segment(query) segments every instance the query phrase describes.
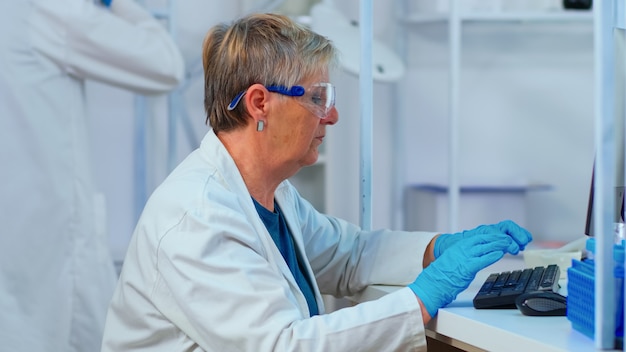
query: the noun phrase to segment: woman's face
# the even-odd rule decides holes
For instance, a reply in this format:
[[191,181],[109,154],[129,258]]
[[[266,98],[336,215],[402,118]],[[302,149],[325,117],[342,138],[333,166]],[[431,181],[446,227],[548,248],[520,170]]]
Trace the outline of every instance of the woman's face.
[[[300,103],[296,98],[285,96],[280,103],[275,115],[273,123],[274,125],[273,144],[277,147],[273,150],[279,151],[276,156],[290,168],[292,168],[296,171],[302,167],[314,164],[317,160],[319,155],[319,146],[321,145],[326,134],[326,126],[334,124],[338,121],[338,113],[334,106],[330,110],[327,116],[320,118],[305,105]],[[318,83],[328,82],[328,75],[326,74],[298,83],[306,89]]]

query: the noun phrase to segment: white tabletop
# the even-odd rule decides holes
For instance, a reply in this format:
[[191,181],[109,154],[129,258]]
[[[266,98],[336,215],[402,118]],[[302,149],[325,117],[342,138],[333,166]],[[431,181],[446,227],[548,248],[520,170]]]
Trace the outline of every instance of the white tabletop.
[[[467,290],[460,294],[455,301],[445,308],[439,310],[438,315],[427,324],[427,335],[457,347],[465,349],[496,351],[575,351],[586,352],[595,350],[595,345],[592,339],[573,329],[566,317],[538,317],[522,315],[517,309],[473,309],[472,301],[476,293],[490,273],[524,268],[525,266],[521,256],[507,256],[498,262],[480,272]],[[371,286],[354,299],[360,302],[378,298],[399,288],[395,286]],[[559,280],[562,287],[561,293],[565,294],[566,280]]]

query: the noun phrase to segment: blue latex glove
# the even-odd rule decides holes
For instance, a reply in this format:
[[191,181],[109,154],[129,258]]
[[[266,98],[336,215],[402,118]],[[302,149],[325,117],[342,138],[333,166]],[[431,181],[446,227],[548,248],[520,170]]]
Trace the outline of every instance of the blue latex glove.
[[515,254],[524,249],[527,244],[532,241],[532,235],[525,229],[521,227],[511,220],[507,220],[491,225],[483,225],[471,230],[466,230],[460,233],[454,234],[443,234],[437,237],[434,248],[434,256],[437,258],[450,247],[460,240],[480,234],[504,234],[510,236],[513,240],[513,241],[507,250],[508,253]]
[[110,7],[113,0],[101,0],[101,2],[104,6],[109,7]]
[[408,286],[420,299],[431,317],[435,316],[438,310],[453,301],[459,293],[466,289],[473,280],[477,272],[502,258],[513,241],[510,236],[498,233],[492,234],[480,234],[462,239],[446,250],[441,256],[426,267],[413,283]]

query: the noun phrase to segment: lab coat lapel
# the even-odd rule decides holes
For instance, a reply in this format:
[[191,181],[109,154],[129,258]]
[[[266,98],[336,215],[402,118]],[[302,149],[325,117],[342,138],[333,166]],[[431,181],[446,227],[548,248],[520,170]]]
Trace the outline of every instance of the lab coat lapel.
[[319,312],[324,313],[325,309],[322,297],[306,253],[302,234],[300,226],[295,226],[298,222],[298,218],[294,211],[295,207],[289,205],[292,205],[293,201],[286,195],[288,187],[286,182],[283,182],[278,188],[276,192],[276,199],[282,211],[294,241],[295,249],[303,260],[306,273],[312,285]]
[[[241,197],[241,205],[251,223],[263,244],[265,251],[264,255],[278,269],[289,284],[290,290],[294,295],[300,308],[304,315],[308,316],[310,314],[305,296],[301,291],[293,275],[258,214],[255,207],[251,196],[232,158],[214,132],[211,129],[205,136],[201,144],[201,148],[206,156],[218,164],[219,169],[222,170],[225,181],[234,192],[243,195],[247,193],[248,197]],[[285,215],[286,220],[294,238],[296,248],[306,261],[306,256],[302,250],[302,236],[300,232],[294,233],[294,229],[289,224],[294,217]],[[312,281],[315,287],[316,299],[320,308],[323,307],[321,298],[318,293],[319,291],[314,279]],[[307,274],[313,277],[307,261]],[[293,206],[285,205],[285,209],[291,209]],[[285,212],[281,205],[284,214]]]

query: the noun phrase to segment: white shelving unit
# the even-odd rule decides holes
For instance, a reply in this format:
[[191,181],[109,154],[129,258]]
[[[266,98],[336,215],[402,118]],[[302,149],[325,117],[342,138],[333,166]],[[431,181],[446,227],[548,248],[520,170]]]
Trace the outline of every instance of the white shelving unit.
[[[620,295],[616,291],[606,288],[617,287],[614,275],[615,265],[613,259],[614,229],[612,209],[616,206],[613,196],[616,184],[618,162],[616,148],[624,148],[621,141],[605,137],[610,132],[624,125],[617,122],[618,117],[624,120],[625,116],[618,116],[622,111],[617,107],[624,102],[615,103],[617,99],[622,99],[624,82],[623,71],[623,63],[616,65],[616,60],[623,60],[624,32],[626,28],[626,0],[608,0],[594,3],[595,24],[594,28],[595,38],[594,52],[596,61],[595,92],[595,115],[596,153],[594,181],[594,232],[596,238],[595,293],[595,325],[594,338],[596,349],[612,349],[615,337],[616,323],[615,316],[618,308],[622,305],[622,315],[626,309],[621,302],[615,302]],[[616,28],[620,28],[620,33],[616,33]]]
[[[565,10],[545,12],[506,12],[502,11],[492,12],[472,12],[459,14],[457,21],[462,22],[505,22],[518,23],[541,22],[576,22],[581,21],[588,22],[593,20],[593,15],[591,11]],[[438,13],[428,14],[413,13],[406,16],[402,21],[406,24],[415,24],[439,22],[447,22],[453,19],[449,14]]]
[[[594,104],[596,149],[602,154],[612,155],[611,149],[613,145],[603,145],[603,135],[612,127],[614,95],[613,28],[624,28],[624,10],[626,6],[624,0],[615,0],[594,2],[594,11],[565,10],[546,12],[461,12],[458,8],[458,1],[451,0],[449,13],[415,13],[410,11],[405,0],[399,7],[403,23],[407,31],[416,30],[425,25],[438,25],[440,30],[447,30],[448,47],[450,55],[449,64],[449,117],[450,121],[449,160],[450,175],[449,180],[449,188],[451,227],[455,227],[458,209],[459,185],[456,172],[458,161],[458,130],[459,112],[456,108],[462,98],[460,87],[463,31],[467,25],[479,26],[488,25],[512,26],[545,24],[556,25],[576,25],[585,26],[592,25],[593,34],[594,70]],[[599,236],[599,240],[602,244],[598,247],[595,286],[596,295],[595,314],[595,347],[599,350],[608,350],[613,348],[615,323],[614,318],[616,310],[615,293],[606,287],[614,287],[612,254],[613,236],[611,216],[595,215],[597,233],[606,233],[606,236]],[[599,163],[596,157],[596,189],[604,189],[596,200],[596,204],[613,207],[613,199],[603,199],[602,194],[610,194],[613,185],[612,176],[614,172],[613,166],[609,161]]]
[[[450,231],[458,229],[460,188],[459,173],[459,122],[461,118],[459,108],[462,104],[464,93],[461,86],[462,69],[464,58],[464,39],[468,32],[488,36],[508,31],[528,30],[533,35],[539,35],[546,25],[552,31],[559,27],[570,29],[574,26],[581,26],[590,29],[594,19],[592,11],[586,10],[515,11],[506,11],[502,9],[472,11],[466,7],[461,10],[459,1],[451,0],[444,7],[449,11],[443,12],[420,12],[415,9],[416,4],[403,0],[398,0],[397,12],[401,25],[399,46],[407,61],[411,61],[408,45],[410,36],[422,32],[434,41],[447,41],[448,59],[448,119],[449,123],[447,164],[448,170],[448,226]],[[404,182],[397,181],[402,184],[395,188],[399,198],[404,191]],[[397,126],[396,135],[402,135],[404,126]],[[398,145],[395,149],[403,152],[404,146]],[[404,156],[400,160],[407,160]]]

